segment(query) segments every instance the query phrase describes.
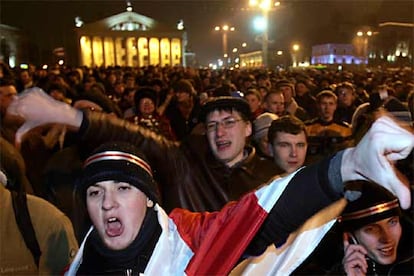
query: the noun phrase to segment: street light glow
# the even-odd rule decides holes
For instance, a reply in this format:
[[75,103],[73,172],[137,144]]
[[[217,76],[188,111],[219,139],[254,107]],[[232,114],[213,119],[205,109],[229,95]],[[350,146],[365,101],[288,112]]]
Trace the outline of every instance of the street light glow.
[[363,32],[362,31],[358,31],[357,34],[357,36],[363,36]]
[[292,47],[292,48],[294,51],[298,51],[300,48],[301,47],[297,44],[294,44]]
[[367,33],[365,33],[369,36],[372,36],[372,31],[367,31]]
[[264,17],[256,17],[253,22],[254,28],[259,31],[262,31],[267,29],[267,22]]
[[266,10],[266,11],[270,10],[271,6],[271,2],[273,1],[270,0],[265,0],[261,1],[261,2],[259,6],[262,10]]

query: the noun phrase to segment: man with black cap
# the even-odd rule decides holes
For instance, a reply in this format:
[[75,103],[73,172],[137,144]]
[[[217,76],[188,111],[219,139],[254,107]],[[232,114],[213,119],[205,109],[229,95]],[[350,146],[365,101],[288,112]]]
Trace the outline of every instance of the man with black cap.
[[121,140],[133,143],[147,156],[155,171],[154,179],[160,184],[161,196],[163,206],[168,212],[177,207],[181,207],[194,211],[215,211],[221,209],[227,202],[238,199],[244,194],[256,188],[274,176],[282,172],[271,160],[262,160],[257,156],[253,147],[248,145],[246,141],[252,133],[252,124],[250,120],[250,107],[244,99],[232,97],[218,97],[211,100],[204,105],[201,111],[200,120],[205,123],[205,135],[192,135],[180,143],[171,141],[144,128],[130,123],[123,120],[111,119],[100,113],[80,112],[53,100],[39,90],[32,90],[18,101],[23,105],[27,100],[31,102],[28,110],[33,111],[36,115],[25,118],[29,120],[41,120],[45,123],[55,121],[73,126],[79,133],[81,139],[89,144],[99,145],[103,142]]
[[348,203],[339,220],[344,231],[344,255],[341,266],[347,275],[413,275],[414,271],[413,232],[413,223],[412,218],[407,218],[411,221],[405,224],[406,228],[403,229],[402,224],[404,218],[400,209],[398,198],[390,192],[382,187],[373,183],[365,181],[355,181],[346,185],[347,189],[358,193],[358,198]]

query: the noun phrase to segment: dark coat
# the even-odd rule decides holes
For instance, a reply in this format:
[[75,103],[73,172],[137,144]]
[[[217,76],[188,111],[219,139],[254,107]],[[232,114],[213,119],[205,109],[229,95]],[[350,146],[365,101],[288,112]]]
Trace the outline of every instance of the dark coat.
[[281,173],[280,169],[269,160],[262,160],[256,155],[253,147],[246,147],[247,156],[241,163],[230,168],[215,158],[209,148],[206,137],[202,135],[191,135],[180,143],[171,141],[144,128],[116,118],[110,118],[100,113],[87,113],[84,117],[80,131],[81,138],[91,144],[98,145],[103,142],[110,141],[129,141],[140,148],[146,156],[153,169],[155,179],[159,184],[163,208],[168,212],[177,207],[185,208],[194,211],[211,211],[220,210],[227,202],[238,199],[244,194],[256,188],[267,181],[272,177]]

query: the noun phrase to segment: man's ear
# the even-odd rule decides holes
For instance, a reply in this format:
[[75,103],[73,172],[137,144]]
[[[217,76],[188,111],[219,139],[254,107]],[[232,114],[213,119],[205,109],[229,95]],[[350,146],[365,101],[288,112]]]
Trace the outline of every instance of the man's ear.
[[267,146],[268,150],[267,148],[268,152],[268,154],[273,157],[274,155],[274,150],[272,144],[268,143]]
[[245,133],[245,137],[248,137],[252,135],[252,125],[251,121],[247,121],[246,124],[247,124]]

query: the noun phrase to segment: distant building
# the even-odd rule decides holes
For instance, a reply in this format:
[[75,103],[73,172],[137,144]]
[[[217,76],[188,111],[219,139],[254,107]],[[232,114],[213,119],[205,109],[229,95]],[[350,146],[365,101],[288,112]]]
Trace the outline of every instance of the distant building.
[[367,64],[368,61],[366,57],[362,56],[357,56],[355,51],[355,47],[351,44],[341,44],[327,43],[329,44],[316,45],[312,47],[312,51],[311,64],[314,65],[320,64],[324,65],[339,64],[349,64],[347,65],[354,64],[358,65],[361,64]]
[[253,52],[244,53],[239,55],[240,61],[240,67],[243,68],[255,68],[262,67],[263,65],[262,51],[251,51]]
[[165,26],[149,17],[136,13],[130,9],[126,11],[95,22],[83,25],[76,29],[79,49],[79,64],[90,67],[99,66],[129,66],[138,67],[152,65],[167,66],[182,65],[184,56],[183,41],[183,37],[184,31]]
[[374,32],[371,43],[371,50],[369,53],[369,63],[373,65],[390,66],[398,66],[396,67],[406,66],[413,67],[414,59],[413,61],[414,47],[414,23],[392,22],[384,22],[379,24],[378,28],[378,32]]
[[13,68],[20,63],[27,62],[26,54],[23,49],[25,49],[24,45],[26,42],[25,37],[19,29],[8,25],[0,24],[0,60],[7,64]]

